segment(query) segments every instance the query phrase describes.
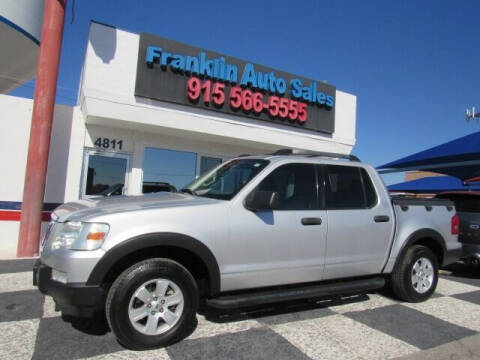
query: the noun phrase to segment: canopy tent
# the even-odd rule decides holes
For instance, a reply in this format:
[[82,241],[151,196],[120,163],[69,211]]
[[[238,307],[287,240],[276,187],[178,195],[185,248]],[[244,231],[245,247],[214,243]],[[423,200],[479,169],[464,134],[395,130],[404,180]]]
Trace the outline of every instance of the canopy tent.
[[480,183],[472,183],[466,184],[456,177],[448,176],[437,176],[435,177],[427,177],[410,181],[394,184],[387,187],[389,191],[394,192],[426,193],[437,193],[447,191],[459,191],[480,190]]
[[480,176],[480,131],[437,146],[414,154],[378,167],[380,173],[386,173],[416,170],[430,171],[453,176],[463,180],[474,178]]

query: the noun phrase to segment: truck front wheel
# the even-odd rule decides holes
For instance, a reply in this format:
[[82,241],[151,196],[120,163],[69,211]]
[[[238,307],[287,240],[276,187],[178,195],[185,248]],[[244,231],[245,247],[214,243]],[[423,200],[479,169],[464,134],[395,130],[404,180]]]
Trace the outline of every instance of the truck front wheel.
[[195,319],[198,303],[198,292],[196,282],[188,270],[178,263],[168,259],[157,258],[143,261],[131,266],[119,275],[109,290],[106,301],[106,311],[107,319],[111,329],[121,344],[130,349],[141,350],[155,348],[168,345],[178,341],[187,336]]
[[430,249],[421,245],[415,245],[408,248],[400,262],[395,268],[392,274],[392,285],[393,291],[398,298],[409,302],[421,302],[426,300],[434,293],[438,280],[438,261],[436,257]]

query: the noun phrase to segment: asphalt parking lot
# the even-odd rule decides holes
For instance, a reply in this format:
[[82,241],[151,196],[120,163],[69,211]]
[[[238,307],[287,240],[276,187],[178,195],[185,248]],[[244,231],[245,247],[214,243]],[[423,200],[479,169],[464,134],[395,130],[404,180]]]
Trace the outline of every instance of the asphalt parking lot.
[[31,260],[2,260],[0,266],[0,359],[253,359],[387,359],[394,358],[417,359],[480,359],[480,269],[456,265],[443,271],[435,295],[426,303],[412,304],[402,303],[382,293],[359,294],[308,302],[298,302],[251,309],[247,311],[222,313],[206,311],[197,316],[198,322],[194,331],[186,340],[164,349],[142,352],[134,352],[123,349],[116,341],[104,322],[84,322],[74,319],[64,319],[55,311],[52,299],[41,295],[32,285]]

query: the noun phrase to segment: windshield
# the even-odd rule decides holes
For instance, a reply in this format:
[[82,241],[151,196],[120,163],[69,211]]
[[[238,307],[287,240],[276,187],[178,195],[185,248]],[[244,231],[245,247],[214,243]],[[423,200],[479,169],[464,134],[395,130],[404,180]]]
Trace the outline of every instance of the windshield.
[[194,181],[181,190],[195,195],[225,200],[230,200],[270,162],[266,160],[256,159],[234,159],[217,167]]

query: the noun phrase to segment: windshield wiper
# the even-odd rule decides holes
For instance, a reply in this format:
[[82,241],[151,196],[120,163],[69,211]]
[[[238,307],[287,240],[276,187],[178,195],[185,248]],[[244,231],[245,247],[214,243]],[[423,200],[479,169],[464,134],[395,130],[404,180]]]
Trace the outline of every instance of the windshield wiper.
[[182,188],[180,191],[180,192],[185,193],[187,193],[195,196],[197,195],[196,192],[188,188]]

